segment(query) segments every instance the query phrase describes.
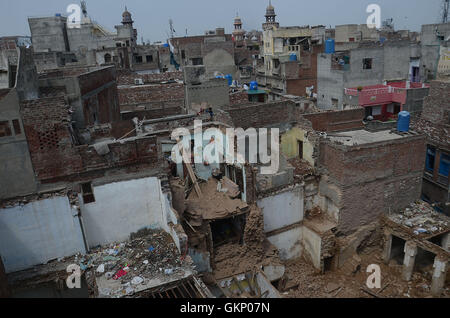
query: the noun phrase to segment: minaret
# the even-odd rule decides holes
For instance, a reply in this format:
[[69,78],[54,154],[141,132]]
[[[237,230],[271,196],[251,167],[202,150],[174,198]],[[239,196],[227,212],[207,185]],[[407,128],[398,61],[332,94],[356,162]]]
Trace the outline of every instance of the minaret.
[[237,44],[243,41],[244,39],[245,32],[242,28],[242,22],[241,18],[237,15],[234,20],[234,30],[232,34],[233,34],[234,40]]
[[276,18],[275,9],[272,5],[271,2],[271,0],[269,0],[269,5],[266,9],[266,13],[265,15],[266,21],[263,25],[263,30],[266,30],[273,27],[279,28],[279,23],[276,22]]
[[123,14],[122,15],[123,19],[122,20],[122,24],[125,25],[130,25],[132,26],[134,22],[132,19],[131,13],[129,12],[128,11],[126,6]]

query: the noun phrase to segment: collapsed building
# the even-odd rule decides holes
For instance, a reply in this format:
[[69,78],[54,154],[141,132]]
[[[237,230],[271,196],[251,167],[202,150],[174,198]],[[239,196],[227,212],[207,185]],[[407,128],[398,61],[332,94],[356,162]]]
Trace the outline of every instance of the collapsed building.
[[[317,108],[314,101],[284,88],[272,91],[269,99],[265,90],[238,88],[217,73],[233,74],[237,78],[250,57],[243,58],[258,39],[257,34],[247,39],[237,16],[233,37],[220,29],[198,37],[173,38],[171,42],[183,71],[154,73],[157,64],[152,46],[139,48],[123,37],[119,42],[122,53],[141,52],[128,60],[148,65],[133,68],[103,61],[94,66],[59,63],[40,69],[39,43],[33,50],[13,45],[2,56],[0,107],[0,296],[26,297],[199,298],[221,297],[270,298],[304,296],[348,297],[364,295],[374,297],[448,296],[449,220],[444,214],[448,205],[448,84],[441,81],[429,85],[395,81],[377,88],[383,92],[373,97],[373,87],[360,88],[361,78],[355,74],[353,85],[333,91],[352,106],[342,110],[324,111]],[[263,36],[268,45],[268,65],[293,54],[298,60],[285,61],[280,68],[293,76],[280,75],[274,80],[297,80],[309,58],[312,73],[316,63],[313,57],[328,31],[324,27],[280,28],[272,4],[268,5]],[[376,69],[378,82],[388,65],[377,65],[368,60],[359,65],[366,52],[361,38],[351,52],[352,69],[347,55],[319,54],[340,77],[343,72]],[[378,106],[384,116],[406,109],[415,115],[410,126],[400,129],[396,122],[367,121],[368,116],[377,116]],[[376,293],[365,289],[365,265],[379,264],[387,281]],[[401,70],[389,69],[391,76],[416,74],[415,44],[398,44],[414,61],[402,61]],[[372,42],[367,51],[379,53],[373,62],[381,61],[398,48],[389,44],[375,48]],[[81,288],[70,289],[66,278],[79,272]],[[211,145],[220,145],[213,154],[228,160],[216,161],[204,154]],[[125,10],[123,29],[132,31],[132,16]],[[72,50],[44,48],[42,53],[73,54]],[[51,44],[47,34],[33,34],[40,44]],[[82,30],[92,24],[97,33],[103,31],[85,16]],[[113,55],[106,46],[93,52]],[[84,59],[83,48],[73,53]],[[174,136],[176,129],[183,129],[183,134]],[[313,84],[301,82],[294,87]],[[170,56],[170,48],[161,48]]]

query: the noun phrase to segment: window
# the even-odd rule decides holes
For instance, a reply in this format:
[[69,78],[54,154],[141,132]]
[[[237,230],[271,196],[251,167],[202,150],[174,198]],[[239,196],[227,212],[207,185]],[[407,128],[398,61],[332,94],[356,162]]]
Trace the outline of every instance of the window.
[[299,158],[302,159],[303,159],[303,141],[298,140],[297,143],[298,141],[298,148]]
[[450,159],[450,155],[442,153],[441,153],[439,169],[439,177],[438,182],[443,184],[447,185],[449,181]]
[[185,59],[186,55],[185,57],[185,50],[182,50],[181,53],[182,59]]
[[372,116],[377,116],[382,114],[382,106],[376,106],[372,107]]
[[15,135],[20,135],[21,133],[21,129],[19,121],[16,119],[14,120],[13,121],[13,126]]
[[95,202],[95,199],[93,191],[91,182],[87,183],[81,184],[82,189],[82,193],[83,199],[84,204],[92,203]]
[[143,61],[143,57],[141,56],[135,56],[136,63],[142,63]]
[[426,159],[426,170],[429,172],[433,173],[434,171],[435,162],[436,150],[434,147],[428,146],[427,150]]
[[153,56],[151,55],[147,55],[146,58],[146,62],[149,63],[153,62]]
[[338,99],[332,98],[331,100],[332,106],[333,108],[337,108],[338,106],[338,101],[339,103]]
[[105,63],[110,63],[111,61],[111,55],[107,53],[107,55],[106,53],[104,57]]
[[371,58],[364,58],[363,61],[363,69],[367,69],[366,70],[372,69],[372,65],[373,59]]
[[8,121],[1,121],[0,124],[0,137],[4,137],[11,136],[11,130],[10,125]]
[[192,65],[203,65],[203,59],[201,58],[193,58],[192,61]]

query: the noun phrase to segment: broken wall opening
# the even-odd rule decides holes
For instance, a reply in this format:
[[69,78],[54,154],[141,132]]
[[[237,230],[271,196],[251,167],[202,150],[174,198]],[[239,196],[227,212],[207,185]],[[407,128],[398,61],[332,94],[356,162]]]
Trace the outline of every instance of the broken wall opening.
[[234,217],[216,220],[210,222],[211,231],[212,235],[213,247],[215,248],[222,245],[229,243],[243,244],[243,236],[246,220],[246,213],[238,216]]
[[405,254],[404,250],[406,241],[396,236],[392,235],[392,242],[391,249],[390,260],[393,260],[397,262],[397,264],[403,264]]
[[427,275],[429,274],[431,276],[433,269],[434,260],[436,255],[433,253],[425,250],[420,247],[417,247],[417,254],[415,259],[414,270],[414,271]]

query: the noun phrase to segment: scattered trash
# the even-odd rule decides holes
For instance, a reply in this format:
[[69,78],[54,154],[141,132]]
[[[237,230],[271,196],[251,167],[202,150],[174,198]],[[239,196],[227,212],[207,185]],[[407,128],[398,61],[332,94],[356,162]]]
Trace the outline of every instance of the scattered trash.
[[99,265],[96,271],[99,273],[104,273],[105,271],[105,266],[106,265],[103,264]]
[[131,282],[134,285],[138,285],[140,284],[145,280],[141,277],[137,276],[133,278]]

